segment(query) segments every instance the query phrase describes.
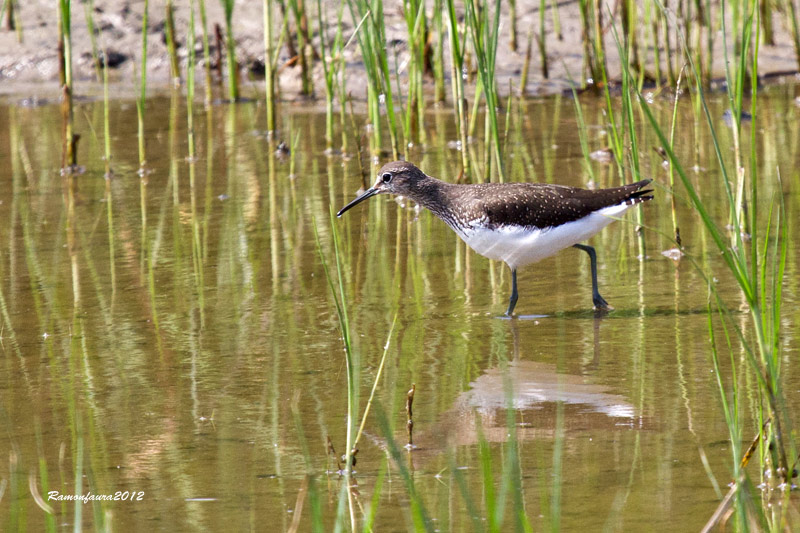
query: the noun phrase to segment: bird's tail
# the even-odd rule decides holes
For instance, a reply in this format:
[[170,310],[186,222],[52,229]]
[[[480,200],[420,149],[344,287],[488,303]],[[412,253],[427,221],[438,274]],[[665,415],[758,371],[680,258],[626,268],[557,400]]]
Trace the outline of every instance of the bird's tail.
[[626,186],[631,191],[627,198],[625,203],[629,205],[634,205],[646,201],[651,200],[654,198],[652,189],[642,189],[653,181],[650,179],[646,179]]

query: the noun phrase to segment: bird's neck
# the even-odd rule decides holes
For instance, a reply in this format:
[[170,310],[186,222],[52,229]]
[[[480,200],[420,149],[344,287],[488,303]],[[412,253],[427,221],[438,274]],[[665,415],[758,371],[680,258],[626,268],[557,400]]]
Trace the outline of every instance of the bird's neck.
[[429,210],[436,216],[451,225],[455,222],[452,217],[451,201],[451,197],[448,193],[450,188],[456,186],[429,176],[427,178],[418,182],[414,188],[408,192],[407,197]]
[[406,191],[406,196],[412,200],[435,213],[444,204],[448,202],[447,196],[445,191],[449,184],[435,178],[427,177],[427,178],[416,182],[413,187]]

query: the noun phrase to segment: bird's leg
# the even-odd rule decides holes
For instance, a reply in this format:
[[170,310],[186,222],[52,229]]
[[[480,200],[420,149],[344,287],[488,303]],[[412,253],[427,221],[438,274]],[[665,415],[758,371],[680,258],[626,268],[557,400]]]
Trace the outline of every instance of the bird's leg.
[[517,302],[518,297],[516,268],[511,268],[512,280],[512,290],[511,295],[509,301],[509,306],[505,314],[507,316],[512,316],[513,311]]
[[592,293],[594,308],[600,310],[610,310],[612,308],[603,297],[599,294],[597,276],[597,262],[595,250],[592,246],[581,244],[575,244],[573,246],[586,252],[590,256],[592,283]]

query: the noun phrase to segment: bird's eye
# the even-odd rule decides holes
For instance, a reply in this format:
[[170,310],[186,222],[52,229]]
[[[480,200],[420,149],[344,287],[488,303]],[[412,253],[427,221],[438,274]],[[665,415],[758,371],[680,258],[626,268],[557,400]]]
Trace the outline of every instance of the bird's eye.
[[383,173],[381,177],[383,183],[388,183],[390,182],[392,178],[392,174],[388,172],[384,173]]

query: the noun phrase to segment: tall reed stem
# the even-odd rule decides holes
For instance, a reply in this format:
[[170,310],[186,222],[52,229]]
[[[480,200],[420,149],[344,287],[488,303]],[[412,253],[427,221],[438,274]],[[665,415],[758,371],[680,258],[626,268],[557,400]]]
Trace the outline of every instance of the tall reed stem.
[[137,106],[138,134],[138,142],[140,173],[143,173],[146,165],[144,126],[146,99],[147,60],[148,28],[148,12],[149,0],[144,1],[142,20],[142,45],[140,75],[140,81],[139,96],[136,102]]
[[180,86],[180,71],[175,38],[174,9],[173,4],[173,0],[166,0],[165,7],[165,33],[167,44],[168,53],[170,61],[170,71],[173,85]]
[[276,129],[276,110],[275,71],[273,67],[273,21],[272,0],[263,0],[262,4],[263,10],[264,52],[265,84],[265,96],[267,127],[268,132],[273,133]]
[[325,32],[326,22],[323,11],[321,0],[317,0],[317,9],[320,40],[320,48],[325,86],[326,108],[326,124],[325,137],[327,150],[333,150],[333,102],[336,91],[336,77],[340,63],[336,58],[342,51],[342,22],[343,4],[339,6],[337,17],[337,29],[333,44],[329,45]]
[[367,73],[367,95],[370,120],[372,124],[373,144],[373,153],[377,154],[380,150],[381,137],[380,118],[380,108],[382,104],[386,106],[386,114],[393,158],[398,159],[400,154],[397,127],[397,118],[395,112],[387,54],[383,10],[383,2],[379,0],[373,0],[371,4],[366,0],[347,0],[353,21],[362,29],[356,33]]
[[409,49],[410,59],[408,63],[408,90],[404,134],[407,142],[411,139],[413,126],[420,133],[424,133],[424,104],[423,81],[425,62],[425,55],[427,31],[425,4],[424,0],[403,0],[403,12],[409,37]]
[[[95,70],[96,79],[101,82],[102,78],[102,68],[97,43],[95,32],[94,17],[94,0],[89,0],[84,3],[84,14],[90,39],[92,51],[92,60]],[[104,64],[107,60],[107,59],[104,60]]]
[[74,132],[73,101],[73,85],[71,23],[71,0],[59,0],[61,47],[63,51],[63,65],[62,108],[64,119],[64,155],[63,168],[75,167],[77,161],[76,147],[77,137]]
[[433,22],[436,38],[433,53],[434,98],[434,102],[443,102],[445,98],[444,65],[444,37],[443,12],[445,8],[443,4],[443,0],[434,0],[433,9]]
[[204,99],[205,106],[209,108],[212,102],[212,86],[211,63],[210,47],[209,42],[207,22],[205,6],[205,0],[199,0],[199,11],[201,20],[202,30],[203,58],[203,62],[205,74]]
[[[486,143],[491,145],[498,176],[500,182],[505,181],[504,163],[500,150],[500,140],[497,113],[498,104],[495,77],[495,68],[497,45],[499,34],[500,2],[496,3],[493,17],[490,24],[489,20],[480,20],[475,0],[467,0],[467,24],[469,28],[478,65],[480,83],[486,103],[487,120],[486,127],[487,132]],[[488,180],[490,176],[490,161],[486,160],[484,177]],[[482,11],[488,15],[488,4]]]
[[240,96],[239,85],[239,77],[238,62],[236,57],[235,44],[232,23],[235,0],[221,0],[223,4],[226,28],[226,42],[228,71],[229,81],[228,79],[229,98],[231,102],[235,102],[239,100]]
[[110,178],[112,174],[111,163],[111,142],[110,127],[109,104],[109,83],[108,78],[107,51],[104,51],[104,56],[106,59],[103,63],[102,73],[103,75],[103,102],[104,136],[104,149],[105,171],[105,177]]
[[299,65],[301,66],[301,90],[303,95],[308,96],[313,95],[313,82],[311,72],[311,63],[313,58],[307,19],[305,4],[304,0],[289,0],[289,4],[294,15],[295,19],[295,25],[297,32]]
[[447,0],[448,38],[450,45],[450,56],[453,102],[455,109],[456,126],[460,142],[460,151],[463,174],[467,177],[471,176],[471,169],[468,148],[468,140],[467,131],[468,123],[466,113],[466,99],[464,89],[464,61],[465,47],[458,30],[458,22],[454,0]]
[[549,77],[549,70],[546,46],[545,25],[546,0],[540,0],[539,9],[539,23],[538,46],[540,54],[541,72],[543,78],[548,79]]
[[794,0],[786,0],[786,6],[787,4],[791,25],[791,30],[798,70],[800,70],[800,25],[798,22],[798,15]]

